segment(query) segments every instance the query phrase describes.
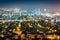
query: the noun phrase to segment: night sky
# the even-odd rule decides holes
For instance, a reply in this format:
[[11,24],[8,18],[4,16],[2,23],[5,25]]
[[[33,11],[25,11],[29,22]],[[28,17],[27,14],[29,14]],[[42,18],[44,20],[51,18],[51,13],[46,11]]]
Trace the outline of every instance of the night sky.
[[60,1],[58,0],[0,0],[0,8],[9,7],[13,8],[14,7],[18,7],[22,9],[26,9],[35,8],[39,8],[52,7],[52,8],[55,7],[57,4],[59,6],[60,5]]

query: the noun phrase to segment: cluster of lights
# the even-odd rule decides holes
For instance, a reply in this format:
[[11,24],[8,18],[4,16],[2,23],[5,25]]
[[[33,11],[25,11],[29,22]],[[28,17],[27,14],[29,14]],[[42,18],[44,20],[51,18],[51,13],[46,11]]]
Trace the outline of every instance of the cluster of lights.
[[[2,9],[6,11],[11,11],[12,12],[13,11],[15,13],[20,13],[21,15],[21,11],[23,15],[23,12],[27,12],[24,14],[28,13],[29,16],[30,14],[28,12],[32,13],[33,16],[33,14],[40,15],[44,14],[42,15],[44,16],[48,16],[52,17],[56,16],[60,16],[60,13],[58,12],[56,12],[51,15],[50,11],[49,13],[47,9],[45,9],[43,10],[47,12],[43,13],[42,12],[41,9],[36,10],[38,9],[35,10],[37,11],[33,10],[35,11],[30,10],[32,11],[28,10],[29,11],[25,10],[26,11],[22,10],[22,12],[19,8],[11,9],[5,8],[1,8],[0,10],[2,10]],[[38,13],[39,14],[37,14],[37,13]]]
[[[40,28],[40,29],[44,29],[44,28],[47,29],[47,31],[51,33],[57,32],[58,30],[57,29],[52,29],[52,27],[50,27],[50,26],[55,26],[55,22],[54,22],[54,19],[51,19],[50,24],[48,25],[49,21],[48,19],[44,19],[39,16],[35,17],[39,19],[39,21],[41,21],[42,23],[38,23],[38,20],[36,24],[29,23],[32,21],[32,22],[35,22],[35,18],[32,16],[29,15],[29,17],[27,17],[31,19],[31,21],[29,19],[28,20],[25,17],[23,17],[23,19],[19,20],[20,22],[17,25],[15,23],[14,26],[16,26],[16,28],[13,29],[13,30],[9,30],[9,31],[13,31],[13,33],[16,33],[17,35],[14,36],[15,37],[15,39],[18,39],[18,36],[21,36],[22,39],[25,38],[25,37],[22,36],[26,36],[24,34],[22,34],[22,32],[23,30],[21,30],[22,25],[21,24],[22,22],[28,22],[27,23],[23,25],[25,27],[24,25],[27,25],[29,28],[33,28],[33,26],[35,26],[36,25],[38,28]],[[47,38],[53,40],[53,39],[58,39],[58,40],[60,39],[60,36],[53,34],[53,35],[46,35],[46,34],[43,34],[45,36],[45,38]],[[55,17],[55,16],[60,16],[60,14],[57,12],[57,13],[53,14],[53,16],[48,13],[45,13],[44,16],[50,16],[50,17],[53,17],[54,16]],[[6,23],[6,26],[3,25],[4,28],[4,30],[2,31],[2,33],[4,32],[6,32],[6,29],[9,27],[9,25],[11,26],[10,24],[7,25]],[[2,21],[2,23],[0,23],[0,26],[1,24],[5,24],[6,22],[8,21],[8,22],[11,22],[11,20],[9,20],[7,19]],[[39,29],[36,30],[38,33],[44,33],[43,31],[41,31]],[[44,24],[42,24],[43,23],[42,20],[46,23],[46,25],[48,25],[46,28]],[[17,9],[18,8],[14,9],[17,13],[20,9]],[[1,37],[4,37],[4,35],[3,34],[0,34]],[[31,35],[31,38],[34,38],[34,35]],[[4,10],[9,11],[9,9],[4,9]],[[12,22],[15,22],[16,20],[18,20],[17,18],[16,20],[13,21],[12,19]],[[24,16],[24,15],[19,14],[20,16]],[[47,11],[47,9],[44,9],[44,11]],[[10,33],[8,33],[10,35]],[[49,26],[49,25],[51,25]],[[26,12],[26,11],[25,11]],[[12,25],[13,26],[13,25]],[[43,25],[44,25],[44,26]],[[1,26],[2,27],[2,26]],[[33,30],[32,30],[33,31]],[[48,30],[49,30],[49,31]],[[1,33],[1,32],[0,32]]]
[[[20,36],[23,38],[21,39],[25,38],[20,35],[24,35],[22,34],[22,30],[20,29],[22,26],[20,22],[19,21],[18,25],[14,24],[16,26],[16,30],[15,28],[12,30],[9,29],[9,31],[13,31],[13,33],[19,34],[15,36],[18,36],[16,37],[14,38],[19,39],[17,37]],[[60,37],[59,36],[55,34],[51,35],[52,34],[49,35],[43,34],[45,37],[46,38],[53,40],[54,39],[60,39]],[[45,28],[47,29],[51,32],[53,33],[58,31],[57,30],[53,30],[53,29],[49,27]],[[35,24],[40,28],[44,28],[43,25],[42,25],[39,23]],[[33,25],[31,23],[27,23],[27,24],[29,28],[33,28]],[[42,31],[41,31],[38,29],[37,28],[37,32],[42,33],[44,32]],[[2,33],[5,32],[5,29],[8,28],[7,24],[5,28],[3,32],[2,30]],[[4,37],[4,35],[2,34],[0,34],[1,37]],[[33,34],[31,37],[32,38],[34,38]],[[1,23],[4,24],[6,23]],[[9,23],[8,25],[10,25]],[[25,23],[25,25],[26,25],[26,24]],[[43,36],[42,37],[43,39]],[[40,36],[40,38],[41,38],[41,37]]]

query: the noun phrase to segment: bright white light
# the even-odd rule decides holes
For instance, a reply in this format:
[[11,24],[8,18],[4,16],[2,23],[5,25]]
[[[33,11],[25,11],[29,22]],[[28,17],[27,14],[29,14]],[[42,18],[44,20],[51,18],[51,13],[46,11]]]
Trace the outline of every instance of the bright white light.
[[23,22],[22,18],[20,21],[21,22]]
[[58,36],[58,39],[60,39],[60,36]]
[[56,20],[56,22],[60,22],[60,20]]
[[60,13],[56,12],[54,15],[56,16],[60,16]]
[[52,22],[54,22],[53,18],[51,21]]
[[45,16],[49,16],[48,12],[47,14],[46,12]]
[[47,9],[44,9],[45,12]]
[[11,20],[8,20],[9,23]]

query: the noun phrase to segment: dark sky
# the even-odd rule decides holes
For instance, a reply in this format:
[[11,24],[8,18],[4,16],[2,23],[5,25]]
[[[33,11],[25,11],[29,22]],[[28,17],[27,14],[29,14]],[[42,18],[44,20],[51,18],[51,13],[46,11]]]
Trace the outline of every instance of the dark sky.
[[26,8],[24,9],[31,8],[36,8],[49,6],[53,6],[60,5],[60,1],[58,0],[0,0],[0,7],[3,7],[1,8],[6,7],[18,7],[23,9]]

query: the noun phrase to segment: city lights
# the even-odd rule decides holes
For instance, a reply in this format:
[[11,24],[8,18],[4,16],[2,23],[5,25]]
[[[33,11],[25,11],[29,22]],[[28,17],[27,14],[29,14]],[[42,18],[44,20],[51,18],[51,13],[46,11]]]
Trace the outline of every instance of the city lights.
[[[60,31],[60,25],[59,25],[60,19],[59,19],[60,13],[58,12],[57,13],[54,12],[52,15],[51,12],[47,12],[47,9],[43,9],[45,12],[41,11],[41,9],[35,9],[35,10],[22,10],[17,8],[15,9],[14,10],[12,9],[10,10],[9,8],[9,11],[4,11],[4,10],[8,10],[3,8],[3,10],[2,9],[0,9],[0,12],[2,12],[3,14],[0,14],[1,16],[0,16],[0,30],[1,32],[0,32],[0,35],[2,38],[5,38],[5,36],[7,35],[7,36],[12,36],[12,39],[16,39],[16,40],[18,39],[21,38],[21,40],[26,39],[28,40],[28,39],[31,39],[31,40],[35,38],[41,38],[41,40],[44,38],[51,39],[51,40],[54,40],[54,39],[60,39],[59,36],[57,36],[56,34],[53,34],[53,35],[52,34],[49,34],[49,33],[57,33],[57,32],[60,33],[59,31]],[[28,34],[31,34],[28,36]],[[13,10],[12,12],[11,10]],[[3,33],[1,34],[1,33]],[[46,33],[48,33],[46,34]],[[5,35],[5,34],[7,34]],[[37,36],[35,37],[35,36]],[[2,11],[1,11],[2,10]],[[58,29],[57,29],[58,28]]]

